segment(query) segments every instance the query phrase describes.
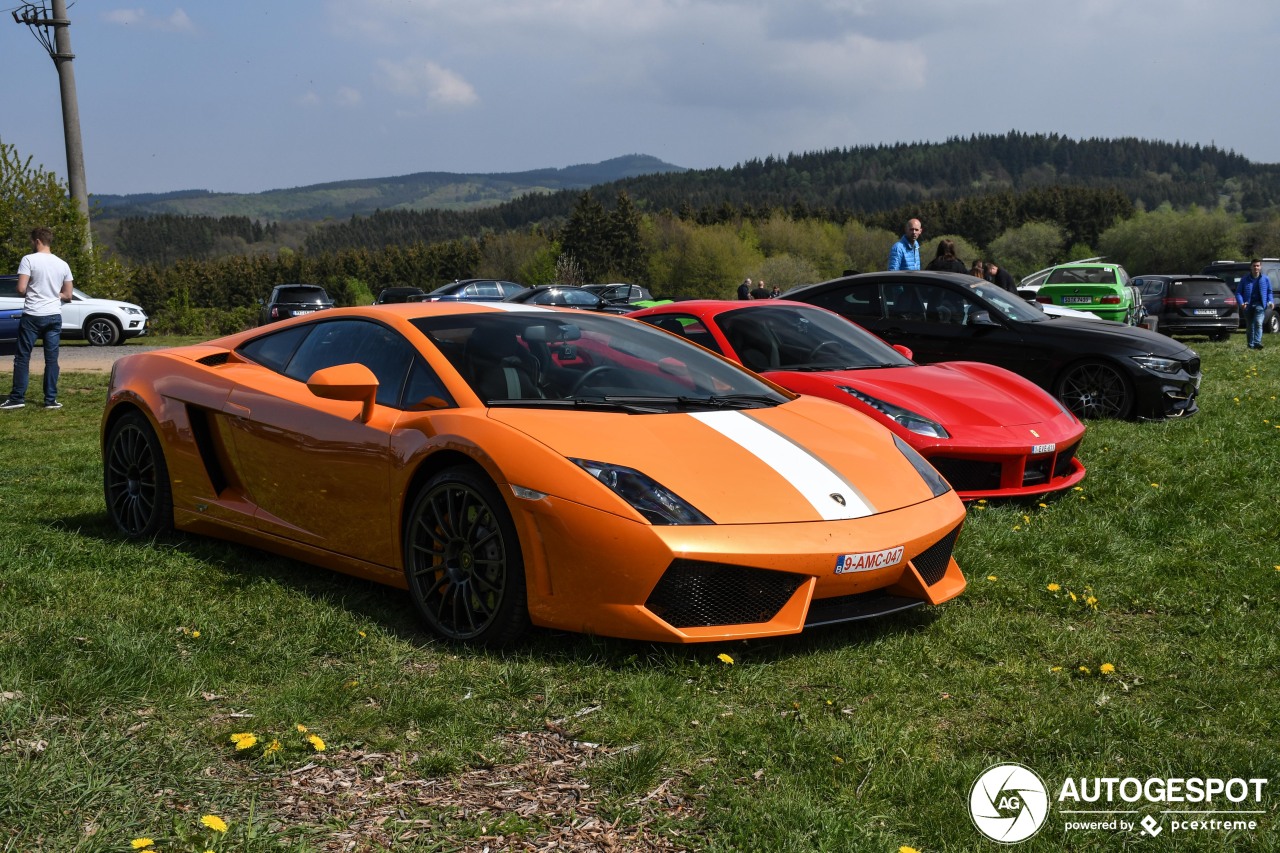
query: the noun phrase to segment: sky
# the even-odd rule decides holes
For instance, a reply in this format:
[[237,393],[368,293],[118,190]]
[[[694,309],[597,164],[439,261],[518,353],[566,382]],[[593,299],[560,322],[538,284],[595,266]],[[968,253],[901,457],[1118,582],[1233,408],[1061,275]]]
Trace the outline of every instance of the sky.
[[[421,172],[499,173],[591,163],[629,154],[647,154],[687,168],[729,167],[751,159],[884,143],[936,142],[977,133],[1057,133],[1074,139],[1130,137],[1216,146],[1260,163],[1280,163],[1280,109],[1274,105],[1280,5],[1273,0],[604,0],[125,0],[73,0],[67,10],[89,193],[126,194],[194,189],[247,192]],[[9,13],[28,4],[0,0],[0,48],[6,85],[0,88],[0,140],[64,180],[67,174],[57,69],[38,40]]]

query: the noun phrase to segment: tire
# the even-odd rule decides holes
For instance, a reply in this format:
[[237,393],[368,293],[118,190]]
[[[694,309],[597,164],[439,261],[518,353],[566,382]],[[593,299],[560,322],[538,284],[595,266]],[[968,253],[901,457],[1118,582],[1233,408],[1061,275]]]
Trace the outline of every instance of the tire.
[[448,640],[494,647],[509,643],[522,634],[529,625],[526,584],[522,555],[513,520],[495,485],[481,472],[469,466],[456,466],[437,473],[417,493],[406,520],[403,542],[403,557],[407,583],[414,605],[432,630]]
[[1274,310],[1264,315],[1264,332],[1273,334],[1280,333],[1280,313]]
[[1069,366],[1059,378],[1055,386],[1055,394],[1071,412],[1079,418],[1105,418],[1126,419],[1130,417],[1135,405],[1135,395],[1131,382],[1115,364],[1099,360],[1090,360]]
[[1231,336],[1231,332],[1216,332],[1209,336],[1210,340],[1216,342],[1221,342],[1229,340]]
[[91,346],[113,346],[118,344],[122,337],[122,330],[120,324],[108,317],[96,316],[90,318],[84,329],[84,336]]
[[129,538],[140,539],[153,538],[173,528],[173,502],[168,472],[160,441],[147,418],[141,412],[131,411],[121,416],[111,427],[105,444],[103,464],[104,496],[109,516],[119,531]]

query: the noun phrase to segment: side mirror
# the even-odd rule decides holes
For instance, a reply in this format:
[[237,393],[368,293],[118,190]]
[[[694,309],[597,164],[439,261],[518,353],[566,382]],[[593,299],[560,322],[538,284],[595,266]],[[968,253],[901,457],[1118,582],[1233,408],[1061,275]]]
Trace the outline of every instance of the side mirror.
[[911,349],[903,345],[897,344],[893,344],[892,348],[909,360],[913,360],[913,353]]
[[362,403],[361,421],[367,423],[372,417],[379,383],[376,377],[366,365],[355,363],[348,363],[327,368],[314,372],[307,383],[308,389],[316,396],[325,399],[358,402]]
[[971,314],[969,323],[971,326],[994,327],[999,326],[999,323],[992,319],[988,311],[980,310]]

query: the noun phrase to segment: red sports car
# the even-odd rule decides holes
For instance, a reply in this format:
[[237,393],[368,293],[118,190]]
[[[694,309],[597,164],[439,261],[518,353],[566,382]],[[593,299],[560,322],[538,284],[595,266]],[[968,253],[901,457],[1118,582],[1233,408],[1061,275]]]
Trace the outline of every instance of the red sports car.
[[1084,478],[1085,468],[1075,455],[1085,431],[1084,425],[1048,393],[1011,371],[970,361],[919,365],[910,360],[910,351],[894,347],[826,309],[783,300],[753,301],[680,301],[637,311],[629,315],[679,335],[738,362],[791,391],[844,403],[883,423],[908,442],[938,469],[964,500],[995,497],[1021,497],[1068,489]]

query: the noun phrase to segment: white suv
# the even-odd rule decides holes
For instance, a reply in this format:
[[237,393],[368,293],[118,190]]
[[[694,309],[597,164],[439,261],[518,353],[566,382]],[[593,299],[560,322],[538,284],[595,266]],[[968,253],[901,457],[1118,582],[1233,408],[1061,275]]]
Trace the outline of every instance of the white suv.
[[[85,339],[93,346],[113,346],[129,338],[147,334],[147,316],[140,306],[116,300],[94,298],[74,288],[72,301],[62,305],[62,337],[68,339]],[[17,293],[17,275],[2,275],[0,279],[0,317],[7,316],[14,310],[21,311],[24,299]]]

